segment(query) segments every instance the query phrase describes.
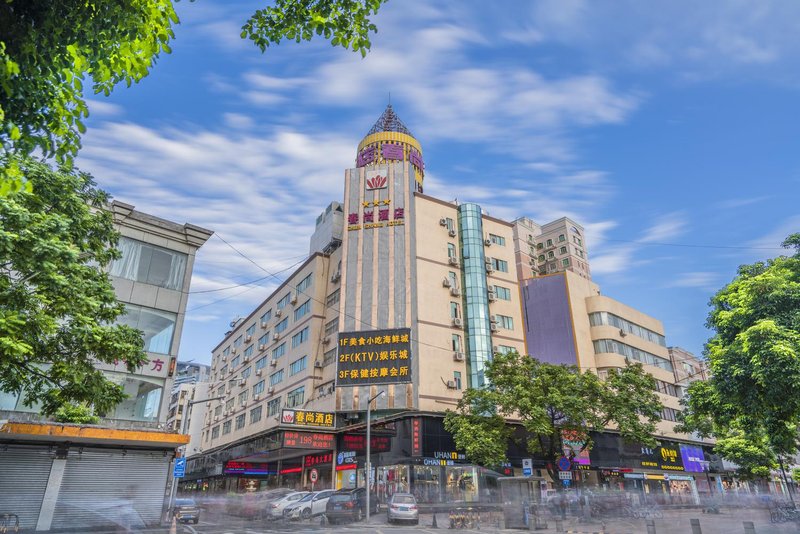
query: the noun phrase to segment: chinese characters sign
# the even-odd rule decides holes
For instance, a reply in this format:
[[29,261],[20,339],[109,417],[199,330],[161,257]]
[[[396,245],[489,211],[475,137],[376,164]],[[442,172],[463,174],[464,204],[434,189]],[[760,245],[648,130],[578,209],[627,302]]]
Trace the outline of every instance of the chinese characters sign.
[[288,448],[326,449],[333,449],[335,445],[335,436],[331,433],[319,433],[286,431],[283,435],[283,447]]
[[410,328],[343,333],[339,333],[338,360],[336,386],[352,386],[411,382]]
[[382,155],[385,160],[403,160],[404,158],[403,149],[402,145],[390,144],[386,143],[382,145]]
[[308,468],[313,467],[320,465],[331,465],[333,460],[333,456],[332,451],[328,453],[313,455],[308,455],[304,457],[304,467]]
[[590,465],[590,452],[588,448],[584,448],[585,442],[577,432],[573,430],[562,430],[562,439],[564,455],[573,463],[577,465]]
[[421,418],[413,418],[411,422],[412,426],[412,432],[411,430],[412,440],[412,456],[422,456],[422,439]]
[[257,463],[233,461],[229,461],[225,463],[223,471],[224,474],[242,474],[246,475],[265,474],[275,474],[275,471],[270,472],[266,463]]
[[376,146],[369,146],[364,149],[358,154],[356,162],[356,167],[362,167],[374,161],[376,154]]
[[333,413],[329,412],[305,411],[300,410],[282,409],[281,424],[289,424],[303,426],[312,426],[333,428],[335,425],[335,418]]
[[[340,449],[362,452],[366,450],[366,436],[363,434],[345,434],[341,436],[341,444]],[[391,438],[388,436],[381,436],[371,435],[370,444],[371,452],[385,452],[391,450]]]

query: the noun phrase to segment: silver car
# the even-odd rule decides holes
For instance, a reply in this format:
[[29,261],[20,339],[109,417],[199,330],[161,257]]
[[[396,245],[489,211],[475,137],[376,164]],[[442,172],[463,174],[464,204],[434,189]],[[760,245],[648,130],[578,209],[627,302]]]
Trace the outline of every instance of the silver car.
[[401,521],[407,521],[415,524],[419,524],[419,510],[414,495],[407,493],[394,493],[388,501],[387,518],[389,524]]

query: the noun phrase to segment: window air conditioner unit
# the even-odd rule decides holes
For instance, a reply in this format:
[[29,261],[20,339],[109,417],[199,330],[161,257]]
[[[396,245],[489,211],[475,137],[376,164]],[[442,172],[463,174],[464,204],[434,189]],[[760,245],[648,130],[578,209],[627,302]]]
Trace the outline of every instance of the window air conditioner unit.
[[267,393],[269,394],[273,394],[274,392],[274,387],[270,387],[267,389]]
[[496,345],[492,347],[493,351],[493,353],[499,353],[499,346]]
[[252,336],[247,334],[244,340],[247,344],[248,343],[252,340]]
[[457,317],[453,317],[455,318],[452,318],[452,322],[453,326],[460,327],[464,326],[463,325],[463,322],[461,318]]
[[335,283],[339,281],[341,276],[340,272],[336,271],[331,277],[331,282]]
[[214,416],[214,421],[216,421],[214,422],[219,421],[220,417],[218,416]]
[[242,379],[241,381],[240,379],[239,385],[240,387],[244,387],[246,384],[246,379]]
[[496,296],[495,292],[490,290],[489,292],[488,290],[488,300],[491,302],[495,301],[497,297]]
[[495,269],[492,264],[488,264],[487,263],[486,268],[487,273],[492,273],[496,270]]
[[447,226],[447,222],[446,218],[440,218],[439,223],[439,225],[443,227]]
[[259,394],[255,394],[254,396],[253,394],[253,401],[258,401],[260,397],[260,395]]
[[452,284],[450,279],[448,278],[444,278],[442,283],[443,287],[447,288],[451,287]]
[[260,326],[262,329],[266,329],[268,325],[267,321],[261,321]]
[[492,245],[492,241],[489,239],[485,239],[484,242],[485,246],[489,247],[490,246]]
[[296,304],[298,300],[298,298],[296,294],[294,296],[293,294],[290,300],[290,304]]
[[270,364],[272,367],[276,367],[277,365],[277,361],[276,359],[272,359],[270,362]]
[[260,377],[263,373],[262,369],[258,369],[255,374]]
[[322,362],[318,361],[316,361],[314,365],[316,369],[317,368],[321,368],[323,367]]
[[448,389],[455,389],[455,381],[451,380],[446,383]]
[[330,342],[330,338],[329,336],[325,336],[322,340],[322,343],[325,344],[331,343]]
[[456,287],[452,287],[451,289],[450,287],[450,294],[455,297],[460,296],[460,289]]
[[275,333],[274,335],[273,333],[273,340],[276,341],[280,339],[280,335],[279,333]]
[[448,259],[448,263],[453,266],[457,266],[459,265],[458,258],[454,256],[450,256]]
[[258,350],[260,351],[264,351],[266,348],[266,344],[259,344],[258,346]]
[[621,330],[620,328],[619,333],[621,337],[626,337],[627,335],[627,334],[622,328]]
[[456,231],[454,229],[450,229],[452,230],[449,230],[448,235],[451,237],[455,237],[456,235]]
[[454,361],[464,361],[465,357],[464,353],[462,352],[454,352]]
[[250,357],[248,356],[244,356],[243,359],[243,364],[249,363],[250,361]]
[[498,325],[495,323],[491,323],[490,326],[490,330],[493,332],[497,332],[499,329]]
[[490,322],[493,323],[497,323],[498,321],[498,316],[493,314],[494,315],[490,315]]
[[223,413],[223,417],[227,417],[229,415],[229,411],[224,411]]

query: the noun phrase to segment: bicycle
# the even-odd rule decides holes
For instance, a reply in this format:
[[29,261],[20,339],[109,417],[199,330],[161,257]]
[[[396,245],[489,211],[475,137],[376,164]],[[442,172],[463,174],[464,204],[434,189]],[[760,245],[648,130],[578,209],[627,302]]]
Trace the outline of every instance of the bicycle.
[[[11,532],[19,532],[20,521],[18,515],[13,513],[3,513],[0,517],[0,534],[5,534]],[[13,528],[13,530],[9,530],[9,528]]]

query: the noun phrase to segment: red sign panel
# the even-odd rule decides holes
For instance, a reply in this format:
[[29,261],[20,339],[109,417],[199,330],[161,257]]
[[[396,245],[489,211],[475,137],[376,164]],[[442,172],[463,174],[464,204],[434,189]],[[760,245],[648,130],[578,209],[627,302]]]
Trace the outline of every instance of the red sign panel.
[[412,456],[422,456],[422,439],[421,420],[418,418],[412,418]]
[[318,433],[285,431],[283,435],[283,447],[288,448],[326,449],[333,449],[335,446],[335,436],[331,433]]
[[305,456],[304,461],[304,468],[313,467],[319,465],[328,465],[332,464],[333,458],[332,453],[324,453],[326,454],[309,455]]
[[[342,436],[342,450],[361,451],[365,451],[366,447],[366,436],[357,434],[346,434]],[[377,436],[373,435],[371,438],[371,452],[376,453],[389,451],[391,447],[391,438],[388,436]]]

